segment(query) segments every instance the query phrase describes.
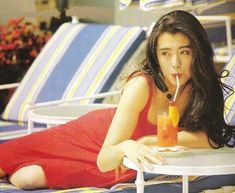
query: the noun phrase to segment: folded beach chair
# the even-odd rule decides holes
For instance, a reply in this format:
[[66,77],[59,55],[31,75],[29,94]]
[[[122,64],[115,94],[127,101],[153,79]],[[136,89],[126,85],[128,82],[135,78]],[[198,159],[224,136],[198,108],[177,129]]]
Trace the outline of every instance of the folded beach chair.
[[[97,93],[104,92],[109,90],[120,71],[136,49],[145,38],[145,33],[143,29],[139,27],[124,27],[116,25],[92,24],[64,23],[57,31],[45,46],[28,71],[6,107],[1,117],[0,128],[0,140],[5,140],[21,136],[27,134],[27,116],[29,105],[33,103],[38,103],[57,100],[64,100],[76,97],[93,95]],[[89,100],[84,103],[89,103],[93,101]]]

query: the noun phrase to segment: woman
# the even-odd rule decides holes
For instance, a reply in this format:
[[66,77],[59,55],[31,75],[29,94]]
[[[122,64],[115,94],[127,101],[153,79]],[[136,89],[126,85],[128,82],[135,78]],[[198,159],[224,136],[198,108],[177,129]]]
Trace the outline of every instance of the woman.
[[235,136],[234,127],[226,124],[223,117],[224,104],[223,89],[231,93],[231,89],[221,83],[220,78],[213,65],[213,53],[210,43],[202,26],[194,16],[184,11],[174,11],[163,16],[155,25],[147,43],[146,58],[143,62],[142,70],[131,75],[125,87],[117,109],[97,110],[68,123],[12,141],[0,145],[0,178],[8,175],[12,184],[25,189],[54,188],[70,188],[86,186],[109,187],[116,183],[132,180],[136,174],[131,170],[114,173],[122,168],[122,160],[125,155],[141,168],[145,165],[151,169],[150,162],[161,164],[167,164],[165,159],[152,150],[152,145],[156,145],[156,116],[158,111],[168,109],[169,99],[176,91],[176,76],[179,76],[180,90],[176,101],[180,114],[180,124],[181,129],[178,135],[178,145],[194,148],[212,147],[217,148],[229,145],[234,147],[234,144],[229,143],[231,138]]

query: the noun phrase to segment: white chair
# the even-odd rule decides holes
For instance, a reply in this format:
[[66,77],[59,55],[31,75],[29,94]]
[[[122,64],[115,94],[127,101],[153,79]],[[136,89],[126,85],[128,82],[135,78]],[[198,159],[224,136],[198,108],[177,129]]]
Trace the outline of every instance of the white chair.
[[121,91],[112,91],[104,93],[99,93],[91,96],[81,97],[65,100],[61,100],[49,102],[44,103],[32,104],[28,112],[28,134],[30,134],[33,130],[34,124],[37,123],[46,124],[47,127],[49,127],[64,123],[77,118],[80,116],[93,110],[108,108],[116,108],[118,104],[97,103],[81,104],[82,101],[90,99],[96,100],[111,96],[118,95],[118,97],[121,93]]

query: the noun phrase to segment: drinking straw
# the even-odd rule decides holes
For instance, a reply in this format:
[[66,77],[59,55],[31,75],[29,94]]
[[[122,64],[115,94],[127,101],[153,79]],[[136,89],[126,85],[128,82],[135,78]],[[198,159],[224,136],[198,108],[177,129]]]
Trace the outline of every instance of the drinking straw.
[[177,101],[176,100],[176,96],[177,97],[180,85],[179,84],[179,78],[177,74],[176,79],[176,86],[177,84],[175,95],[174,93],[173,102]]

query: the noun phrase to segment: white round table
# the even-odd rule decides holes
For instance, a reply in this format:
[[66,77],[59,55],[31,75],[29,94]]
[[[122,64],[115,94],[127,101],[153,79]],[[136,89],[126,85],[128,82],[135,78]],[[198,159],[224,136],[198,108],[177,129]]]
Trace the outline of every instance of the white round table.
[[110,104],[93,103],[91,104],[70,104],[53,106],[44,106],[29,110],[28,115],[28,133],[31,133],[34,126],[34,123],[38,123],[45,124],[49,127],[56,125],[65,123],[69,121],[77,118],[93,110],[100,109],[108,108],[112,108],[116,107],[116,105]]
[[220,149],[192,149],[181,152],[163,153],[162,154],[166,159],[169,163],[166,165],[161,165],[153,164],[153,170],[149,170],[148,168],[144,167],[144,171],[140,171],[135,164],[128,159],[124,157],[123,164],[127,167],[133,169],[137,171],[136,184],[137,189],[137,193],[144,193],[144,181],[143,172],[147,172],[151,173],[173,175],[183,175],[183,184],[182,193],[188,193],[189,190],[188,185],[188,176],[193,175],[218,175],[231,174],[235,174],[235,148],[222,148]]

